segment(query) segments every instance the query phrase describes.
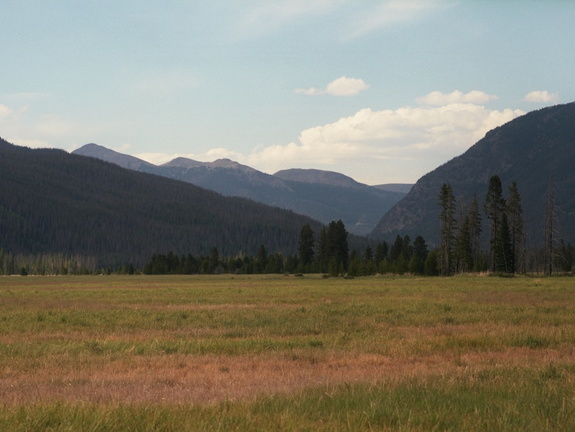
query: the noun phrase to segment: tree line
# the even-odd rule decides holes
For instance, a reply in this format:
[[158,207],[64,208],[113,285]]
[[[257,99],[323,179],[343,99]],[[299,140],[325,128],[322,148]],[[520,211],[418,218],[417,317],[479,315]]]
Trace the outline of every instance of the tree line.
[[555,210],[552,185],[549,189],[545,211],[544,244],[542,250],[535,247],[527,248],[527,235],[523,218],[522,204],[517,182],[512,182],[507,191],[507,197],[504,197],[502,183],[499,176],[493,174],[490,178],[483,206],[483,211],[487,220],[487,231],[485,236],[488,240],[488,249],[483,249],[481,244],[483,233],[481,214],[476,194],[469,204],[457,202],[452,188],[447,182],[441,186],[439,195],[440,215],[440,244],[437,251],[438,257],[438,270],[440,275],[450,275],[455,273],[487,271],[510,274],[541,270],[549,276],[555,270],[566,272],[571,271],[575,257],[575,249],[569,244],[565,245],[557,236]]
[[[527,248],[527,238],[519,189],[516,182],[512,182],[504,196],[501,179],[495,174],[490,179],[485,197],[481,206],[476,194],[470,201],[457,202],[452,188],[447,182],[441,186],[438,198],[440,209],[439,220],[440,242],[437,248],[430,251],[424,238],[418,234],[413,241],[408,235],[397,235],[393,242],[368,243],[363,250],[350,249],[347,230],[341,220],[334,221],[315,232],[308,222],[300,230],[296,254],[268,253],[268,245],[260,245],[255,256],[240,251],[233,255],[224,255],[214,246],[209,254],[190,253],[179,255],[173,252],[153,254],[143,266],[137,268],[132,264],[125,264],[114,267],[102,267],[95,256],[84,257],[78,254],[47,253],[33,254],[13,254],[0,249],[0,274],[92,274],[96,273],[201,274],[323,273],[330,275],[366,276],[377,274],[451,275],[456,273],[489,271],[497,273],[524,273],[528,271],[542,271],[549,275],[555,271],[570,272],[575,259],[575,248],[561,241],[556,230],[553,188],[549,188],[545,213],[545,238],[541,249]],[[486,231],[484,232],[483,216],[486,220]],[[487,240],[488,248],[481,247]]]
[[394,242],[390,244],[384,241],[373,246],[368,244],[362,252],[356,249],[350,250],[347,231],[342,221],[337,220],[320,229],[317,236],[309,224],[305,224],[300,231],[297,254],[287,256],[280,253],[268,254],[266,247],[261,245],[256,256],[249,256],[241,252],[231,257],[221,257],[216,247],[209,255],[195,256],[191,254],[179,256],[171,252],[164,254],[154,254],[142,270],[146,274],[205,274],[224,273],[247,274],[280,273],[302,274],[307,273],[321,273],[333,276],[366,276],[381,273],[409,273],[421,275],[437,275],[437,259],[435,251],[429,252],[424,238],[418,235],[412,243],[409,236],[397,236]]

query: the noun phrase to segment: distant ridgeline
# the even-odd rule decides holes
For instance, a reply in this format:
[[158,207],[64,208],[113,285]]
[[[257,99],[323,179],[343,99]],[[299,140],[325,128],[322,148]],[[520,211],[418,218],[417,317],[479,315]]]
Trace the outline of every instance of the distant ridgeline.
[[[72,155],[60,150],[35,150],[14,146],[0,139],[0,273],[76,273],[100,271],[162,273],[299,273],[316,272],[332,274],[367,275],[378,273],[449,274],[471,271],[488,271],[504,274],[531,272],[572,272],[575,255],[575,168],[575,102],[534,111],[493,130],[466,152],[422,177],[405,197],[386,213],[368,239],[349,235],[342,219],[325,225],[302,215],[241,198],[228,197],[179,181],[127,169],[94,158]],[[306,171],[305,175],[325,175]],[[288,179],[294,172],[282,174]]]
[[339,173],[312,169],[295,169],[283,170],[271,175],[227,159],[220,159],[213,162],[202,162],[180,157],[160,166],[154,165],[132,156],[119,153],[96,144],[86,144],[72,153],[101,159],[129,169],[158,175],[187,182],[219,193],[225,196],[232,196],[248,198],[261,203],[290,210],[326,224],[333,220],[341,220],[352,234],[365,236],[370,233],[384,213],[405,196],[411,185],[390,185],[370,186],[357,182],[351,178]]
[[[2,189],[0,196],[0,248],[12,257],[35,256],[65,257],[78,261],[77,257],[96,257],[100,268],[113,267],[130,264],[141,268],[152,255],[162,250],[177,253],[209,254],[215,246],[224,257],[234,255],[241,251],[254,255],[262,244],[274,253],[291,254],[296,253],[300,228],[307,223],[318,233],[323,224],[292,212],[256,203],[247,199],[228,197],[179,181],[129,170],[93,158],[71,155],[61,150],[47,149],[31,149],[15,146],[0,139],[0,182]],[[93,258],[87,258],[84,267],[91,268]]]

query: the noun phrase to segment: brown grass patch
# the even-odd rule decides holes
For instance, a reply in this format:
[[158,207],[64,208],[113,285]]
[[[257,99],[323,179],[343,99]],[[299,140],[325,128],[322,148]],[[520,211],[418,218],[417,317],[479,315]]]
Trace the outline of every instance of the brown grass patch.
[[59,400],[71,402],[110,403],[207,404],[225,400],[252,399],[259,395],[296,392],[311,387],[361,382],[374,383],[400,380],[407,377],[452,374],[472,374],[482,370],[504,367],[535,367],[549,364],[566,365],[575,363],[575,354],[571,346],[561,350],[533,350],[526,348],[508,349],[500,352],[468,353],[397,358],[371,354],[344,355],[334,352],[314,354],[307,352],[294,352],[290,354],[230,357],[220,356],[200,356],[166,355],[112,359],[102,358],[99,362],[91,361],[84,365],[76,359],[54,358],[51,362],[38,365],[34,371],[4,370],[0,382],[0,400],[3,404],[18,405]]

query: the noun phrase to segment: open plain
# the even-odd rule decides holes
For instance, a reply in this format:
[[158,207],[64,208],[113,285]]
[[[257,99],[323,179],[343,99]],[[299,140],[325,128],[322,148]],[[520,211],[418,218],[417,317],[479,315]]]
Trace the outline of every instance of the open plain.
[[128,430],[421,430],[575,430],[575,279],[567,278],[459,276],[450,278],[376,277],[350,279],[314,276],[122,276],[0,277],[0,429],[4,431],[45,430],[123,431]]

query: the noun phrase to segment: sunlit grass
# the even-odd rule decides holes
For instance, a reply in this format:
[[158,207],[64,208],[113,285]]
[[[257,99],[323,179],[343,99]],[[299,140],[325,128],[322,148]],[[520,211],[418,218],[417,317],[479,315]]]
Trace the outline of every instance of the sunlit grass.
[[295,430],[573,430],[574,415],[575,281],[570,278],[493,278],[473,276],[446,278],[385,277],[348,279],[338,278],[270,276],[236,277],[228,276],[209,277],[185,276],[4,277],[0,281],[0,430]]

